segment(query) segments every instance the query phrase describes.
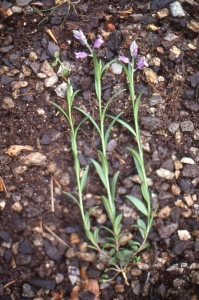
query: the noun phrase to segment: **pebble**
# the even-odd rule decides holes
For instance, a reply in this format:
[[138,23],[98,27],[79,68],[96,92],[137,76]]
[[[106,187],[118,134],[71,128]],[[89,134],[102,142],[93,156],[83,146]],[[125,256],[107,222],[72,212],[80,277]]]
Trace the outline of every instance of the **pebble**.
[[107,143],[106,150],[107,152],[111,152],[114,151],[117,146],[117,144],[116,140],[112,139]]
[[172,184],[171,189],[173,195],[178,196],[180,195],[181,191],[181,190],[177,184]]
[[154,130],[161,129],[163,125],[163,121],[156,117],[150,116],[145,116],[147,117],[143,117],[142,116],[141,121],[146,129],[149,130],[153,131]]
[[78,267],[69,265],[68,268],[68,274],[79,276],[80,275],[80,271]]
[[172,180],[174,177],[174,173],[170,171],[163,168],[161,168],[156,171],[156,172],[159,177],[164,178],[168,180]]
[[131,275],[134,276],[140,276],[142,274],[142,270],[141,270],[136,267],[135,267],[131,269]]
[[13,102],[12,98],[8,97],[5,97],[2,102],[2,108],[7,110],[8,108],[8,110],[14,108],[15,106],[14,102]]
[[21,204],[18,202],[17,202],[12,205],[12,209],[18,213],[21,213],[22,209],[23,209]]
[[43,247],[44,245],[44,240],[42,236],[38,234],[37,234],[33,237],[32,241],[35,247]]
[[164,103],[164,101],[161,96],[161,95],[154,93],[151,97],[149,101],[149,105],[152,106],[156,106],[157,104]]
[[112,62],[111,67],[113,74],[120,75],[122,72],[122,65],[120,63],[114,62],[116,63],[113,63]]
[[47,56],[48,54],[51,58],[55,58],[54,57],[55,52],[60,52],[60,50],[59,46],[52,42],[49,42],[47,50]]
[[77,251],[73,248],[69,248],[66,252],[65,254],[67,258],[71,258],[76,256],[77,255]]
[[64,172],[63,172],[59,174],[59,182],[62,187],[65,187],[69,185],[71,181],[70,176],[68,173]]
[[75,285],[76,283],[79,279],[79,277],[78,276],[69,274],[68,277],[69,278],[72,285]]
[[151,0],[151,9],[155,10],[163,8],[168,4],[172,2],[172,0]]
[[27,77],[31,75],[32,71],[31,70],[28,66],[24,65],[22,67],[22,71],[25,77],[26,76]]
[[132,290],[133,288],[133,293],[136,295],[140,295],[141,293],[141,284],[139,280],[132,280],[131,284]]
[[195,284],[199,284],[199,273],[196,271],[191,271],[190,275],[188,276],[191,278],[191,282]]
[[168,272],[176,272],[182,274],[184,271],[186,267],[187,269],[188,265],[187,263],[177,263],[175,264],[174,264],[170,266],[165,270]]
[[59,273],[57,273],[55,277],[55,281],[58,285],[59,284],[64,280],[64,275]]
[[116,293],[124,293],[125,292],[125,288],[123,284],[119,283],[116,283],[114,289]]
[[53,74],[53,75],[48,78],[45,79],[45,86],[48,87],[52,86],[53,85],[58,82],[58,77],[56,73]]
[[179,289],[185,284],[185,280],[178,278],[177,278],[173,280],[173,285],[174,287]]
[[159,227],[158,228],[158,232],[161,238],[165,239],[171,236],[178,228],[178,224],[176,223],[172,223],[166,226],[162,225]]
[[23,12],[23,8],[18,6],[12,6],[12,8],[11,8],[13,13],[22,13]]
[[191,30],[196,33],[199,33],[199,22],[197,22],[193,20],[191,20],[187,25],[187,27]]
[[107,217],[106,214],[101,214],[100,216],[96,218],[97,223],[99,224],[103,224],[107,221]]
[[163,39],[167,41],[173,41],[179,38],[178,37],[178,36],[172,33],[167,33],[164,37]]
[[40,65],[41,65],[39,62],[35,61],[36,62],[32,62],[30,65],[31,68],[36,75],[38,73],[40,69]]
[[80,239],[78,235],[75,233],[71,233],[70,237],[70,241],[71,243],[76,244],[80,243]]
[[122,32],[119,30],[114,30],[111,34],[108,41],[107,40],[107,45],[109,49],[113,50],[117,50],[119,47],[122,41]]
[[6,53],[13,49],[15,47],[12,45],[8,45],[10,46],[0,47],[0,52],[5,53]]
[[168,9],[166,8],[164,8],[158,11],[157,12],[157,17],[160,19],[167,17],[170,13]]
[[20,163],[30,167],[31,166],[46,166],[47,157],[41,153],[39,152],[34,152],[36,153],[32,153],[28,155],[20,157]]
[[174,246],[173,244],[171,248],[173,249],[172,250],[177,256],[182,254],[185,250],[189,249],[193,249],[194,243],[193,241],[188,241],[190,240],[184,241],[180,240],[176,240],[174,244]]
[[171,208],[168,206],[166,206],[162,208],[158,213],[158,217],[162,219],[166,219],[170,216],[171,212]]
[[57,73],[58,76],[62,76],[62,72],[66,69],[70,72],[73,66],[71,66],[71,65],[68,61],[64,61],[62,62],[63,66],[61,65],[60,65],[58,70]]
[[54,70],[47,60],[45,60],[42,65],[40,70],[44,73],[50,77],[50,76],[54,75],[55,71],[54,73]]
[[26,87],[28,84],[28,82],[26,81],[15,81],[13,82],[12,83],[12,89],[13,91],[18,89]]
[[32,0],[16,0],[16,5],[21,6],[25,6],[29,4]]
[[95,262],[97,257],[95,252],[82,252],[84,253],[78,252],[77,255],[79,259],[84,261],[91,262]]
[[44,243],[45,251],[46,253],[50,258],[51,259],[54,261],[55,261],[59,262],[62,258],[62,252],[61,254],[57,247],[53,246],[51,242],[46,239],[45,238]]
[[129,22],[136,23],[142,20],[143,16],[143,14],[131,14],[133,15],[129,15],[128,20]]
[[179,170],[183,168],[183,165],[181,161],[176,161],[178,160],[174,161],[174,166],[176,170]]
[[199,166],[195,164],[193,165],[185,165],[182,171],[182,176],[190,178],[194,178],[198,176],[199,174]]
[[29,55],[29,60],[32,62],[36,61],[38,57],[37,56],[35,52],[31,51]]
[[6,201],[5,200],[1,200],[0,203],[0,211],[3,211],[4,207],[5,209]]
[[187,230],[178,230],[178,236],[180,240],[188,240],[192,237],[191,236]]
[[183,199],[190,208],[194,203],[194,202],[190,194],[184,194],[183,197]]
[[27,281],[31,284],[44,289],[47,290],[55,290],[55,281],[50,279],[30,279]]
[[183,157],[181,160],[182,163],[189,164],[195,164],[194,160],[191,158],[187,157]]
[[30,263],[31,261],[31,256],[29,255],[19,253],[18,255],[17,253],[16,260],[16,264],[18,265],[22,265],[20,266],[25,265],[26,265]]
[[22,296],[26,298],[31,298],[35,296],[35,295],[30,285],[26,283],[24,283],[22,289],[23,287]]
[[170,51],[169,58],[170,60],[174,60],[178,58],[180,56],[181,52],[181,50],[174,45],[168,50]]
[[180,2],[179,1],[175,1],[177,2],[174,2],[169,5],[171,14],[174,17],[181,17],[185,16],[185,13],[182,7]]
[[181,122],[180,126],[183,132],[189,132],[194,130],[194,124],[190,121],[183,121],[185,122]]

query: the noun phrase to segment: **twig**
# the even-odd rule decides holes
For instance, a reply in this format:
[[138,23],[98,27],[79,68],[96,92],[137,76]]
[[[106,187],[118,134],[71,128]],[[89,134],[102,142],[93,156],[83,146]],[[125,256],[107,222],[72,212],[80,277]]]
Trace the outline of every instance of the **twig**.
[[51,175],[50,183],[50,187],[51,201],[51,211],[54,212],[54,200],[53,185],[53,178]]
[[70,248],[70,246],[59,237],[54,233],[45,225],[44,224],[45,229],[54,237],[61,243],[66,246]]
[[4,289],[9,286],[16,282],[16,280],[12,280],[14,281],[11,281],[4,285]]

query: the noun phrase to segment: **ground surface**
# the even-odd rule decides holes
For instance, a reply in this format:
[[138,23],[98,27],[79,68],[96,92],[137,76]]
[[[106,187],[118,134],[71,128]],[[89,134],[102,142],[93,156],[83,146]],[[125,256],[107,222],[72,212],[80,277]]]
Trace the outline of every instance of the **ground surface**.
[[[86,110],[97,118],[93,79],[93,68],[90,58],[80,61],[75,60],[74,51],[86,51],[73,39],[72,30],[81,28],[88,38],[90,43],[101,33],[106,42],[97,54],[106,62],[121,54],[129,56],[129,45],[134,38],[139,46],[139,54],[148,56],[150,67],[136,73],[136,92],[144,91],[140,108],[140,124],[145,147],[145,158],[147,174],[154,181],[151,189],[153,206],[160,205],[149,238],[151,246],[142,255],[143,266],[131,266],[127,275],[130,285],[126,287],[120,275],[115,281],[104,285],[100,284],[100,300],[115,299],[198,299],[199,291],[199,222],[199,191],[198,187],[199,177],[199,126],[198,121],[199,101],[199,75],[198,71],[199,53],[199,7],[196,1],[185,0],[180,2],[183,8],[179,16],[173,16],[169,5],[173,0],[129,1],[124,0],[114,1],[83,1],[73,4],[68,12],[68,3],[64,3],[38,26],[48,13],[41,14],[30,10],[46,8],[54,6],[53,1],[19,1],[1,2],[0,52],[1,56],[0,75],[1,90],[0,111],[0,225],[0,299],[62,299],[69,299],[71,291],[79,279],[79,272],[86,269],[87,277],[99,280],[104,267],[96,254],[85,248],[85,237],[78,209],[70,199],[63,195],[61,191],[75,192],[75,179],[70,145],[69,128],[67,122],[48,101],[52,100],[66,108],[65,100],[56,94],[55,89],[64,82],[62,77],[56,77],[57,67],[53,70],[45,68],[44,61],[52,63],[54,50],[60,51],[62,61],[68,61],[72,70],[70,76],[74,89],[82,89],[75,101],[76,105]],[[135,209],[125,198],[125,194],[131,193],[140,198],[140,185],[131,177],[137,173],[131,157],[125,148],[134,145],[133,137],[118,124],[112,131],[111,140],[116,142],[109,159],[111,175],[120,169],[120,175],[117,190],[117,209],[123,212],[123,227],[135,234],[130,226],[135,222]],[[89,162],[89,158],[96,157],[95,151],[99,144],[99,140],[91,125],[88,123],[82,126],[78,137],[79,155],[82,168]],[[105,104],[112,93],[126,86],[125,75],[113,74],[111,67],[103,76],[103,100]],[[104,192],[96,173],[91,171],[85,194],[85,208],[95,205],[101,206],[100,195]],[[123,119],[132,124],[132,115],[128,93],[124,92],[113,100],[108,113],[115,115],[123,110]],[[7,151],[13,145],[30,146],[19,153]],[[79,294],[79,299],[94,299],[94,295],[82,290]],[[51,29],[58,42],[56,47],[46,30]],[[74,110],[74,123],[78,124],[82,116]],[[54,192],[55,210],[51,211],[52,187]],[[181,240],[178,230],[186,230],[185,240]],[[93,226],[99,226],[97,217],[93,217]]]

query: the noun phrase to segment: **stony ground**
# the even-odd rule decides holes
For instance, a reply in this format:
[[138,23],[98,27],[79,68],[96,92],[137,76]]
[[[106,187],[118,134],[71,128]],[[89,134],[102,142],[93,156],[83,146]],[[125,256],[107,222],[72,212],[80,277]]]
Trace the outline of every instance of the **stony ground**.
[[[199,165],[199,126],[198,122],[199,100],[199,74],[198,70],[199,54],[199,4],[197,0],[174,1],[170,0],[132,1],[121,0],[81,1],[73,3],[65,2],[61,4],[52,0],[33,1],[29,0],[0,1],[0,53],[1,57],[0,66],[1,97],[0,104],[0,235],[0,299],[52,299],[99,299],[104,300],[121,299],[179,299],[194,300],[199,299],[199,200]],[[91,44],[100,33],[106,42],[97,54],[106,62],[121,54],[129,56],[129,44],[135,39],[139,46],[139,55],[146,55],[149,61],[149,67],[136,73],[136,93],[143,91],[139,117],[144,150],[147,174],[152,180],[151,189],[152,208],[159,206],[149,237],[150,247],[142,253],[140,263],[130,266],[127,275],[129,286],[125,285],[122,277],[118,276],[116,280],[101,284],[99,280],[105,267],[98,254],[88,248],[78,209],[61,191],[75,192],[75,177],[70,147],[69,126],[63,117],[48,101],[52,100],[66,109],[65,94],[67,80],[61,77],[59,67],[52,67],[54,51],[60,51],[61,60],[71,69],[70,76],[73,88],[81,90],[74,103],[97,118],[93,79],[93,67],[90,58],[76,61],[74,51],[86,51],[73,39],[72,30],[82,28]],[[132,135],[117,124],[113,129],[109,145],[110,176],[120,169],[116,200],[117,209],[123,213],[122,226],[136,237],[136,232],[131,226],[137,217],[135,209],[124,195],[131,194],[140,198],[141,192],[134,165],[126,147],[135,145]],[[85,209],[99,205],[92,217],[92,226],[108,225],[101,203],[102,186],[96,173],[91,171],[84,197]],[[94,150],[99,144],[98,137],[90,124],[86,123],[81,128],[78,139],[79,157],[82,167],[89,163],[90,158],[97,158]],[[103,98],[104,104],[114,92],[126,87],[125,75],[112,65],[103,76]],[[122,111],[124,120],[132,124],[132,113],[127,91],[114,98],[109,111],[113,116]],[[74,111],[74,123],[78,124],[82,116]],[[55,10],[41,11],[58,5]],[[90,279],[89,284],[85,284],[85,278]],[[77,284],[82,288],[76,293]]]

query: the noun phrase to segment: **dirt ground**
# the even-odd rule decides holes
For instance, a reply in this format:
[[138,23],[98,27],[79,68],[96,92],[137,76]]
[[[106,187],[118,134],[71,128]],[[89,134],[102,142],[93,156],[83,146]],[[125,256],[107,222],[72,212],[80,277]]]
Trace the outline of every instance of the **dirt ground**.
[[[199,4],[197,0],[174,1],[170,0],[132,1],[121,0],[115,1],[108,0],[92,1],[81,0],[73,3],[66,2],[48,11],[41,11],[57,6],[52,0],[33,1],[29,0],[0,1],[0,81],[1,85],[0,116],[0,299],[48,299],[55,300],[62,299],[109,300],[148,299],[152,300],[167,299],[195,300],[199,299],[199,168],[199,125],[198,120],[199,102]],[[58,67],[49,67],[54,59],[54,52],[59,50],[61,59],[71,68],[70,76],[73,88],[81,90],[75,98],[75,105],[85,110],[98,119],[93,79],[93,67],[91,58],[76,60],[74,52],[86,50],[73,37],[73,29],[82,29],[91,45],[100,33],[106,42],[96,51],[104,63],[120,55],[129,56],[129,45],[134,39],[139,44],[139,55],[148,56],[149,67],[136,72],[135,83],[136,93],[143,92],[139,114],[139,119],[143,141],[147,176],[152,179],[151,194],[152,207],[159,206],[149,237],[150,247],[141,254],[141,265],[131,264],[127,274],[129,286],[125,285],[124,279],[119,275],[114,281],[103,283],[99,281],[105,267],[98,254],[86,247],[87,239],[83,230],[80,213],[73,201],[62,192],[76,193],[76,186],[70,142],[69,126],[64,118],[48,100],[54,101],[66,109],[66,101],[58,90],[68,80],[57,75]],[[131,177],[137,174],[132,158],[126,148],[136,146],[132,136],[118,123],[112,130],[110,140],[117,142],[109,157],[110,176],[120,170],[116,196],[117,210],[123,213],[122,226],[136,237],[136,233],[131,226],[135,221],[133,217],[135,208],[124,196],[130,194],[140,196],[140,184]],[[80,129],[78,137],[79,157],[82,168],[90,163],[90,158],[97,159],[96,150],[100,143],[98,135],[90,123],[86,122]],[[98,205],[103,213],[104,209],[100,199],[104,191],[97,174],[92,167],[84,194],[85,209]],[[124,73],[115,75],[111,67],[104,74],[102,82],[103,103],[105,104],[113,93],[127,86]],[[122,119],[133,125],[131,103],[126,90],[115,98],[108,109],[113,116],[123,111]],[[71,292],[85,278],[97,280],[100,292],[98,296],[87,288],[81,288],[76,299],[71,297]],[[78,125],[82,118],[81,114],[74,110],[74,124]],[[92,216],[92,226],[99,226],[96,216]],[[171,7],[177,3],[177,12]],[[110,226],[109,222],[105,220],[103,225]],[[49,28],[56,40],[49,35]],[[52,199],[54,199],[54,213],[52,209]]]

